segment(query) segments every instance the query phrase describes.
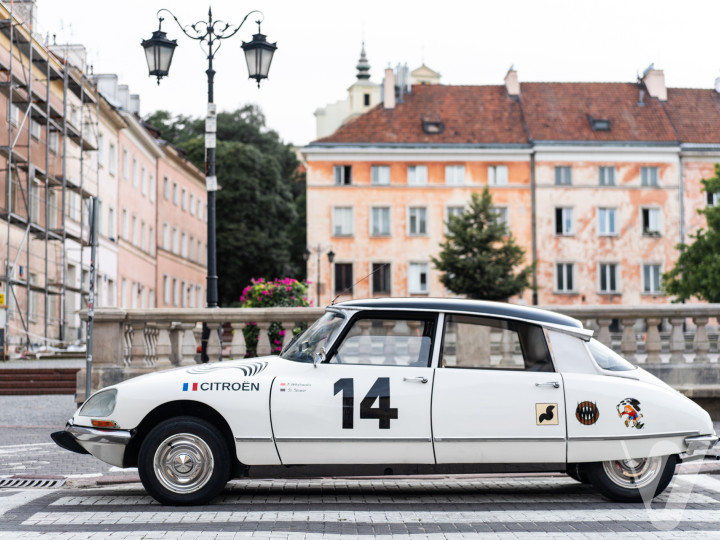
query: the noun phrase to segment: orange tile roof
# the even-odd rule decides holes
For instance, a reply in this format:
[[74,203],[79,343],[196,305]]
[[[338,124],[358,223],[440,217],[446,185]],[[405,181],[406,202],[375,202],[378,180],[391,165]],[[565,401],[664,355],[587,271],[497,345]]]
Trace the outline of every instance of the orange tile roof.
[[[663,103],[644,92],[643,106],[639,104],[640,93],[637,83],[542,83],[521,83],[521,101],[509,97],[504,86],[462,86],[424,85],[414,86],[411,93],[393,109],[385,109],[382,104],[344,124],[334,133],[316,143],[437,144],[527,144],[534,141],[668,143],[684,142],[720,144],[720,95],[712,90],[668,89],[668,101]],[[423,118],[433,121],[441,120],[445,126],[441,134],[426,134],[423,129]],[[593,131],[588,117],[610,121],[610,131]]]
[[[527,144],[528,140],[523,125],[520,107],[517,101],[507,96],[504,86],[465,86],[417,85],[405,96],[404,103],[397,103],[395,109],[385,109],[381,104],[364,114],[346,123],[330,136],[316,141],[323,143],[400,143],[475,144]],[[422,119],[443,121],[444,128],[441,134],[427,134],[423,129]]]

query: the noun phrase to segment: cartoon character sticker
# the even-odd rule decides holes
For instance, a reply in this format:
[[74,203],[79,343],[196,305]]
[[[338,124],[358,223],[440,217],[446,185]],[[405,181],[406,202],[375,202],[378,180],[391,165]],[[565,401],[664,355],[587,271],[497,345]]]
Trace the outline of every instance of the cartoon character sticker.
[[644,422],[641,421],[643,414],[639,411],[641,410],[640,403],[636,398],[626,398],[619,402],[616,408],[619,416],[622,420],[624,418],[625,427],[640,429],[644,428]]

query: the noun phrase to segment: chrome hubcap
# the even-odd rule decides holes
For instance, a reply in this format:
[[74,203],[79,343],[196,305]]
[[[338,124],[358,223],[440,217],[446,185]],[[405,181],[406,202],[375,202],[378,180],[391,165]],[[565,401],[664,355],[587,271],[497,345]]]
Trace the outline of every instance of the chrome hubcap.
[[159,445],[154,455],[153,465],[157,478],[165,488],[175,493],[184,493],[195,492],[207,484],[211,477],[214,469],[214,460],[212,452],[208,445],[203,439],[192,434],[181,433],[170,436]]
[[652,483],[657,478],[661,471],[664,462],[662,457],[653,457],[649,458],[644,458],[603,462],[603,468],[609,479],[615,484],[623,488],[635,489],[642,488]]

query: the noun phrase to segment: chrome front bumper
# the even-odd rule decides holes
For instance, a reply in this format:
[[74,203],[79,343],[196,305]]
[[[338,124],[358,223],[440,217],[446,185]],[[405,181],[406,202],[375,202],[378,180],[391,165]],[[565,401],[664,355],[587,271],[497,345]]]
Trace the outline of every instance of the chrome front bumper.
[[132,437],[132,432],[123,430],[104,430],[78,426],[68,423],[65,430],[77,443],[89,453],[100,460],[112,465],[119,467],[123,467],[124,456],[126,447]]

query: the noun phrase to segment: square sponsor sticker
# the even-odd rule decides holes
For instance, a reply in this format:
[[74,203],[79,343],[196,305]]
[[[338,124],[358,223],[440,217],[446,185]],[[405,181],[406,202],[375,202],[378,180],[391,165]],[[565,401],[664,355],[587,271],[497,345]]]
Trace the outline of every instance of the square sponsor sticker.
[[558,425],[558,410],[557,403],[536,403],[536,425]]

